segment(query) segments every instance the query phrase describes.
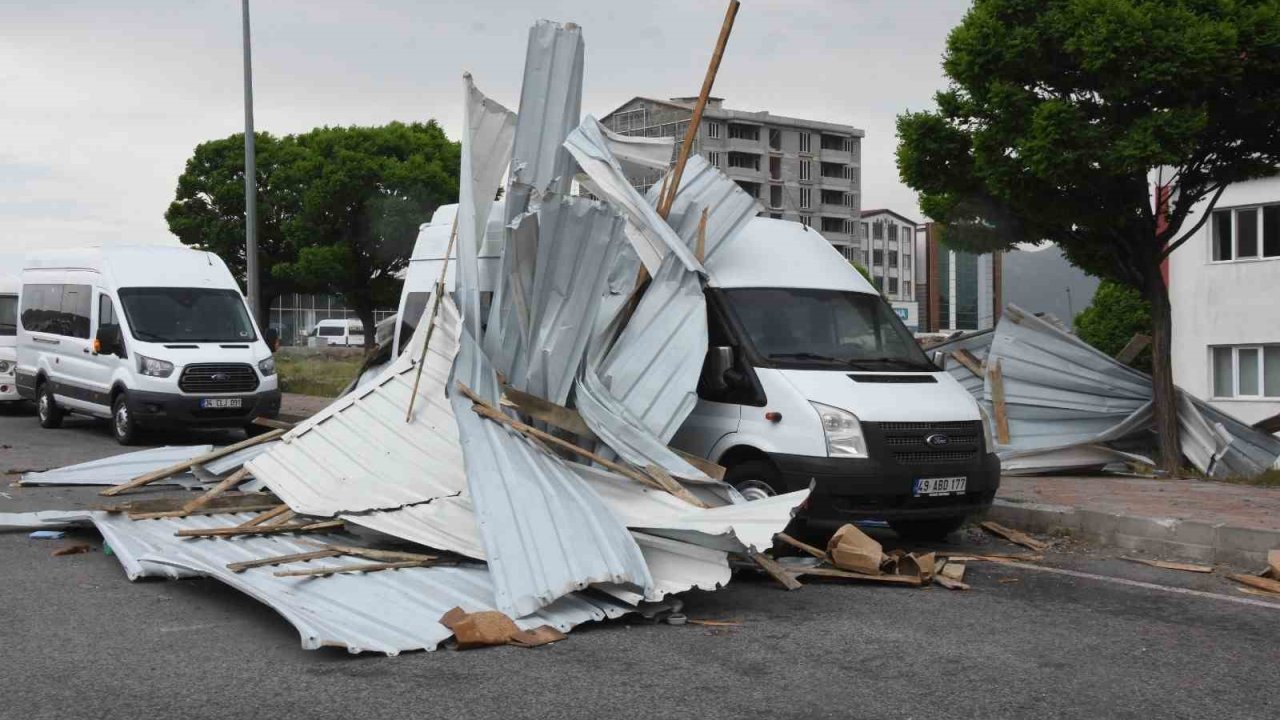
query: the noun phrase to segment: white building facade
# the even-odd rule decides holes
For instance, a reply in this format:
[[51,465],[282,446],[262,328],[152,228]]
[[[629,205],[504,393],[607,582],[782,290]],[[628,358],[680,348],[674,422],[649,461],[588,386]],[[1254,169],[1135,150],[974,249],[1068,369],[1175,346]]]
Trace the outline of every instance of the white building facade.
[[872,281],[886,298],[907,327],[914,332],[920,330],[920,310],[916,295],[916,269],[918,265],[915,236],[918,223],[888,209],[861,211],[861,232],[862,256],[860,260],[870,273]]
[[[1175,383],[1185,390],[1250,424],[1280,413],[1280,176],[1228,186],[1208,221],[1184,245],[1171,254],[1168,267],[1172,310],[1172,356]],[[1184,228],[1192,227],[1200,220],[1202,209],[1187,219]]]

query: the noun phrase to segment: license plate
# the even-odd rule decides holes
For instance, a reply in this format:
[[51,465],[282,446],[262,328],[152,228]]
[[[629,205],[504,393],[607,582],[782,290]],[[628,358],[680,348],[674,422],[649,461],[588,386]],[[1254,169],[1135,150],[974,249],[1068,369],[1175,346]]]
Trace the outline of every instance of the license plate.
[[931,496],[961,494],[965,492],[967,484],[967,477],[962,476],[956,477],[919,478],[915,481],[914,496]]
[[230,408],[234,409],[242,407],[243,398],[208,398],[200,400],[200,407],[204,409],[217,409]]

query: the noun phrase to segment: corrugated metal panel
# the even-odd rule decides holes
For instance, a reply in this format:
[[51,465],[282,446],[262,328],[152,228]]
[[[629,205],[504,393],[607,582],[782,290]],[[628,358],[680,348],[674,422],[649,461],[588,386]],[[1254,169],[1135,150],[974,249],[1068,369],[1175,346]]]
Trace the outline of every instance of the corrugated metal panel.
[[[695,248],[702,211],[709,210],[705,237],[705,254],[703,260],[709,274],[714,277],[717,257],[729,243],[763,208],[737,184],[698,154],[689,158],[681,179],[680,187],[666,220],[689,248]],[[646,198],[650,204],[656,206],[662,185],[658,183],[651,188]]]
[[[562,146],[564,139],[580,123],[584,46],[580,27],[572,23],[562,24],[540,19],[529,32],[511,165],[511,184],[528,186],[538,194],[554,193],[563,195],[568,192],[573,173],[571,159]],[[506,217],[508,222],[528,209],[521,203],[512,202],[509,194]]]
[[[345,647],[351,652],[383,652],[391,656],[407,650],[434,649],[452,634],[437,622],[453,606],[471,612],[495,609],[489,573],[482,567],[415,568],[315,578],[278,578],[273,573],[282,568],[328,567],[367,562],[349,558],[334,558],[280,566],[265,566],[234,574],[225,568],[229,563],[311,551],[328,543],[355,544],[354,539],[347,535],[253,536],[230,539],[181,539],[173,536],[180,529],[227,527],[249,520],[251,514],[131,521],[123,516],[97,513],[93,519],[123,559],[129,557],[150,575],[162,564],[186,573],[209,576],[227,584],[272,607],[298,629],[305,649],[327,646]],[[563,598],[530,616],[515,619],[521,627],[530,628],[548,624],[564,631],[584,622],[616,617],[634,610],[632,606],[595,595],[577,594]]]
[[[527,614],[568,593],[598,582],[615,582],[648,589],[653,584],[641,554],[632,537],[587,484],[571,472],[564,461],[495,422],[481,418],[471,410],[471,401],[457,393],[451,398],[462,438],[470,494],[474,503],[487,559],[493,574],[498,608],[512,616]],[[493,371],[472,339],[464,333],[458,358],[459,374],[470,368],[473,378],[486,383],[489,392],[497,394]]]
[[658,215],[656,210],[630,185],[626,175],[612,151],[612,144],[599,122],[593,116],[587,116],[579,127],[570,134],[565,144],[589,179],[592,192],[608,202],[626,218],[628,223],[628,237],[635,251],[650,273],[656,276],[663,259],[670,253],[674,253],[685,270],[703,272],[702,266],[674,230]]
[[979,363],[984,365],[996,330],[992,329],[970,333],[946,342],[929,347],[926,352],[931,355],[937,352],[944,352],[948,354],[942,367],[973,396],[980,401],[985,402],[985,378],[972,372],[950,354],[958,350],[964,350],[972,354]]
[[719,589],[729,582],[731,574],[726,552],[672,539],[644,533],[632,532],[654,578],[654,587],[646,594],[638,593],[627,587],[613,584],[600,584],[593,587],[624,602],[635,605],[645,601],[659,601],[670,595],[697,589],[708,591]]
[[50,510],[20,513],[0,513],[0,531],[36,530],[65,528],[88,520],[90,513],[86,511],[66,511]]
[[538,248],[532,293],[529,300],[531,343],[516,357],[508,381],[515,387],[561,405],[565,404],[584,353],[602,298],[607,291],[606,283],[610,262],[625,243],[622,218],[604,205],[584,198],[549,196],[538,209]]
[[[135,477],[211,452],[214,446],[208,444],[189,446],[166,446],[131,452],[41,472],[24,472],[20,481],[20,485],[114,485],[125,482]],[[153,483],[155,485],[176,485],[190,487],[198,485],[199,481],[189,473],[184,474]]]
[[511,228],[504,230],[506,237],[501,255],[499,272],[483,341],[483,348],[495,368],[509,377],[513,374],[513,367],[523,348],[527,347],[531,321],[530,316],[539,242],[539,219],[537,213],[525,213],[512,220]]
[[438,498],[429,502],[406,506],[393,510],[341,515],[342,519],[369,529],[431,548],[450,551],[479,560],[484,560],[485,556],[473,505],[469,496],[462,494],[454,496]]
[[272,441],[258,445],[250,446],[203,465],[203,469],[215,475],[224,475],[237,469],[246,463],[276,446],[279,441]]
[[248,468],[296,512],[327,517],[340,513],[391,509],[457,493],[466,487],[462,453],[452,409],[444,395],[458,341],[459,322],[452,302],[444,301],[437,318],[410,423],[404,421],[417,370],[416,362],[427,333],[418,331],[407,349],[376,382],[338,400],[285,435],[277,445],[247,463]]
[[[1280,462],[1280,438],[1255,429],[1215,408],[1208,403],[1180,392],[1180,399],[1188,398],[1191,408],[1186,408],[1184,403],[1180,408],[1180,418],[1183,429],[1182,435],[1184,446],[1193,443],[1187,432],[1188,416],[1194,416],[1193,422],[1212,428],[1219,441],[1211,454],[1212,462],[1203,467],[1197,462],[1197,468],[1214,478],[1251,477],[1274,467]],[[1194,458],[1185,447],[1183,452]]]

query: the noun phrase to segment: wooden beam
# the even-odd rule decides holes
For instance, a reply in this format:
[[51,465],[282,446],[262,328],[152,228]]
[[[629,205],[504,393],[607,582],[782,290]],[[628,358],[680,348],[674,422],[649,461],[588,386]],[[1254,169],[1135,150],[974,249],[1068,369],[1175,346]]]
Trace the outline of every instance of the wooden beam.
[[1115,357],[1116,361],[1127,365],[1131,363],[1143,350],[1151,344],[1152,340],[1151,336],[1140,333],[1136,333]]
[[411,422],[413,416],[412,412],[418,392],[422,371],[426,361],[428,349],[434,330],[435,322],[445,290],[445,283],[450,256],[453,252],[457,235],[459,213],[455,213],[450,236],[440,274],[435,285],[433,302],[431,311],[426,320],[427,328],[417,328],[417,332],[425,332],[423,346],[419,358],[412,390],[406,410],[405,423]]
[[181,510],[185,513],[190,513],[202,507],[225,492],[245,481],[251,473],[247,468],[241,467],[240,469],[232,473],[216,485],[198,497],[185,504]]
[[291,508],[279,516],[262,523],[262,525],[268,527],[286,524],[298,516]]
[[230,563],[226,565],[227,569],[238,574],[248,569],[270,565],[284,564],[332,557],[345,554],[341,551],[330,547],[318,550],[270,557]]
[[798,567],[791,570],[795,574],[801,576],[811,576],[901,585],[913,586],[918,587],[924,582],[919,576],[897,575],[873,575],[848,571],[829,567]]
[[981,527],[991,533],[1016,544],[1021,545],[1037,552],[1042,552],[1048,548],[1049,544],[1038,540],[1020,531],[1009,528],[992,521],[982,522]]
[[642,469],[644,473],[656,480],[661,487],[669,493],[695,506],[705,508],[710,507],[690,492],[673,477],[669,472],[657,465],[651,464]]
[[1280,433],[1280,413],[1255,423],[1253,428],[1269,434]]
[[276,534],[314,532],[319,532],[338,529],[344,526],[344,521],[340,519],[335,519],[311,523],[301,523],[293,525],[279,525],[257,526],[244,528],[238,527],[199,529],[187,529],[176,532],[175,537],[232,537],[242,535]]
[[757,552],[752,552],[749,556],[751,560],[767,574],[784,586],[788,590],[794,590],[803,586],[788,569],[784,567],[768,556]]
[[509,417],[486,402],[463,383],[457,383],[457,390],[473,401],[473,411],[482,416],[508,426],[524,435],[535,438],[590,460],[631,479],[656,489],[667,490],[657,480],[644,474],[605,458],[562,439]]
[[704,207],[702,211],[697,232],[695,251],[695,256],[700,263],[705,262],[706,248],[706,229],[708,217],[708,208]]
[[1228,577],[1240,583],[1273,594],[1280,594],[1280,581],[1273,580],[1256,576],[1240,574],[1233,574]]
[[[140,520],[239,513],[250,512],[258,512],[271,509],[277,505],[278,501],[273,498],[260,498],[256,495],[249,495],[223,496],[203,507],[190,511],[180,509],[153,511],[128,511],[128,518],[135,521]],[[228,505],[219,503],[220,500],[234,500],[252,501]]]
[[981,362],[971,353],[967,350],[963,349],[957,349],[949,353],[954,359],[976,376],[980,378],[984,377],[984,371]]
[[287,431],[293,429],[297,423],[276,418],[256,417],[252,422],[253,424],[274,429],[281,429]]
[[291,511],[287,504],[281,504],[241,524],[239,527],[251,527],[263,524],[269,520],[273,520]]
[[249,447],[255,446],[275,439],[287,432],[282,429],[274,429],[263,434],[213,451],[137,477],[126,482],[102,490],[100,494],[106,496],[114,496],[186,471],[195,465],[202,465]]
[[1213,566],[1197,564],[1166,561],[1123,556],[1121,559],[1154,567],[1166,569],[1200,573],[1212,573],[1214,570]]
[[679,187],[683,171],[696,140],[703,113],[714,84],[740,4],[739,0],[729,0],[727,11],[696,103],[684,137],[666,196],[660,199],[658,213],[663,219],[667,218]]
[[991,386],[991,391],[997,434],[997,442],[1002,445],[1010,443],[1010,435],[1001,364],[1001,360],[997,359],[994,365],[988,365],[988,375]]
[[435,563],[433,561],[404,561],[377,563],[370,563],[332,567],[332,566],[299,570],[276,571],[274,577],[301,577],[322,576],[358,572],[366,573],[387,570],[417,567],[427,567]]
[[827,552],[796,539],[784,533],[778,533],[774,536],[783,542],[807,553],[821,560],[828,560]]

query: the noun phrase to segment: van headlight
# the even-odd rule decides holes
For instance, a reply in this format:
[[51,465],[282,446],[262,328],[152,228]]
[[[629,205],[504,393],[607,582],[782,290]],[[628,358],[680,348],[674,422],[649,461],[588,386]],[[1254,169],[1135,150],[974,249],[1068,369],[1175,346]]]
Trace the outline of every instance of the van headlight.
[[136,354],[138,365],[138,370],[140,374],[153,377],[164,378],[170,376],[175,368],[173,363]]
[[269,377],[276,374],[276,365],[273,357],[268,357],[258,363],[258,367],[261,373],[264,377]]
[[814,402],[810,402],[819,415],[825,436],[828,457],[861,458],[868,458],[866,443],[858,417],[844,410]]
[[14,368],[14,363],[10,362],[11,361],[0,360],[0,375],[7,375],[12,373]]
[[981,403],[978,403],[978,409],[980,413],[986,452],[991,453],[997,451],[992,432],[992,421],[988,413]]

